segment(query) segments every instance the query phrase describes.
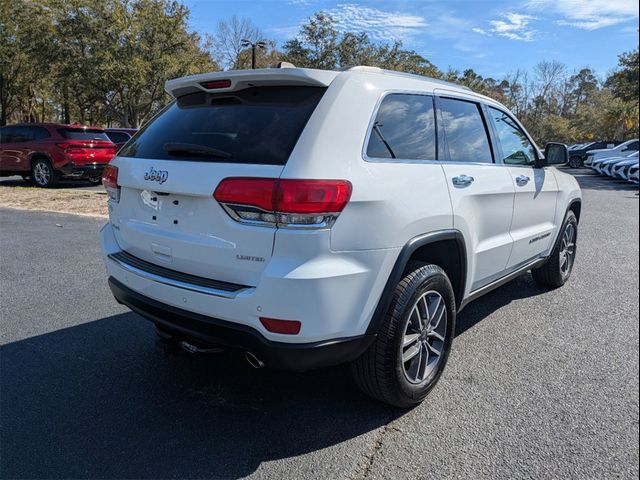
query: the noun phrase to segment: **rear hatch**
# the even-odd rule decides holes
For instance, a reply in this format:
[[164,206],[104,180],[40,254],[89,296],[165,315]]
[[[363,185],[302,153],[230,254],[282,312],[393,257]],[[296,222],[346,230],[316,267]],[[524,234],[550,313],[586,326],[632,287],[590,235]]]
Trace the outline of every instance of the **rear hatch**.
[[117,151],[117,146],[113,143],[102,129],[69,127],[67,128],[62,128],[58,131],[65,140],[57,145],[65,152],[68,159],[78,166],[97,163],[100,164],[106,164],[113,158]]
[[182,89],[190,93],[181,96],[144,127],[124,148],[113,163],[118,167],[119,202],[111,205],[111,219],[118,243],[123,250],[140,259],[183,273],[242,285],[255,286],[271,256],[276,228],[239,223],[212,197],[219,182],[228,177],[279,177],[302,131],[327,87],[314,85],[264,86],[249,86],[236,91],[229,87],[223,92]]

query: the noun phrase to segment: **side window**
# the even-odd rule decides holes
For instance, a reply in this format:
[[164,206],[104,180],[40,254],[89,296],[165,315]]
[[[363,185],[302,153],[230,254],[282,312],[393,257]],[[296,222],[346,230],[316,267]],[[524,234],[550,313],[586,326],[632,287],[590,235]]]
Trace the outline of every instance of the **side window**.
[[447,142],[449,153],[449,160],[459,162],[469,162],[492,163],[493,159],[486,128],[484,123],[479,105],[469,101],[441,98],[437,101],[440,112],[440,118]]
[[638,150],[639,142],[637,141],[633,142],[632,142],[629,144],[627,146],[624,150],[625,151],[636,151]]
[[391,94],[384,98],[380,105],[370,134],[366,152],[369,158],[420,160],[436,160],[436,141],[435,114],[433,106],[433,97],[424,95],[400,94]]
[[0,128],[0,144],[3,144],[12,143],[13,131],[13,127],[2,127],[4,128]]
[[32,127],[30,128],[31,132],[31,138],[35,140],[41,140],[47,138],[51,136],[47,129],[42,127]]
[[503,156],[503,162],[507,165],[534,165],[536,160],[536,152],[535,148],[524,133],[513,119],[505,113],[489,106],[490,113],[493,120],[501,147]]
[[3,129],[2,136],[2,143],[13,143],[26,142],[32,139],[28,127],[18,126],[14,126]]

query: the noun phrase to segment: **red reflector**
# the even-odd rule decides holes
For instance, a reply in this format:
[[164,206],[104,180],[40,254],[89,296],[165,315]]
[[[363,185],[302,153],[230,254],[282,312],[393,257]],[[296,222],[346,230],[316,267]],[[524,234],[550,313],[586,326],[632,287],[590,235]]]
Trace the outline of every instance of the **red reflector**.
[[352,189],[351,183],[345,180],[326,180],[278,179],[236,177],[225,179],[220,183],[213,194],[215,199],[224,204],[253,206],[269,212],[305,214],[338,213],[343,210],[350,198]]
[[301,322],[292,320],[283,320],[260,317],[260,321],[267,331],[274,333],[295,335],[299,333],[301,328]]
[[206,89],[212,89],[227,88],[231,86],[231,81],[227,79],[225,80],[219,80],[207,82],[204,82],[199,85],[203,86]]
[[106,165],[103,171],[102,178],[102,182],[105,188],[118,188],[118,167],[111,165]]

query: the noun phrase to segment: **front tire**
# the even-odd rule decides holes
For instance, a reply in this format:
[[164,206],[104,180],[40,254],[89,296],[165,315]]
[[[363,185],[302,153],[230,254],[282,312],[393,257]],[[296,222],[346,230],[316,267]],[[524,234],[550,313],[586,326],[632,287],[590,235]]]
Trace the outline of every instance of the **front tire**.
[[570,158],[569,162],[569,166],[572,168],[577,169],[581,167],[582,166],[582,162],[581,158],[577,156],[574,156]]
[[55,186],[58,182],[58,173],[52,167],[48,160],[44,159],[38,159],[33,162],[31,176],[33,182],[38,186],[44,188],[50,188]]
[[352,374],[359,387],[369,396],[395,407],[408,408],[421,403],[440,378],[448,358],[455,330],[456,309],[454,291],[446,274],[439,266],[428,264],[412,264],[407,274],[397,285],[389,307],[375,341],[364,354],[351,364]]
[[556,288],[563,286],[570,278],[575,261],[578,230],[578,223],[574,212],[569,211],[566,216],[561,232],[561,236],[550,256],[547,261],[543,266],[531,271],[534,281],[542,286]]

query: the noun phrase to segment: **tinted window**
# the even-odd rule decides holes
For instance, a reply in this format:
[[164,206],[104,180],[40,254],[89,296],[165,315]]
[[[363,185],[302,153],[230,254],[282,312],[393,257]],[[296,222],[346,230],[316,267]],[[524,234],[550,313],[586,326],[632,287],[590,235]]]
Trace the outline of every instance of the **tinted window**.
[[30,127],[31,135],[31,137],[35,140],[39,140],[43,139],[48,138],[51,136],[47,129],[46,129],[42,127]]
[[367,148],[367,156],[373,158],[429,160],[436,160],[436,141],[435,116],[432,97],[420,95],[400,94],[391,94],[384,98],[378,110],[374,124],[371,131]]
[[109,141],[109,138],[102,129],[71,128],[59,129],[60,134],[65,138],[75,140],[103,140]]
[[527,137],[512,118],[503,112],[493,108],[489,108],[497,133],[501,147],[504,163],[510,165],[534,165],[536,158],[535,149]]
[[29,127],[19,126],[14,126],[10,127],[6,127],[6,130],[3,129],[2,142],[5,143],[14,143],[27,142],[32,139],[31,133]]
[[12,143],[12,140],[14,128],[12,127],[3,127],[1,128],[0,129],[0,143],[4,144],[7,143]]
[[493,163],[492,155],[486,129],[484,124],[479,105],[475,103],[459,100],[441,98],[438,102],[442,127],[446,137],[449,153],[449,161],[468,162]]
[[284,165],[311,115],[326,89],[315,87],[253,87],[235,92],[221,93],[195,93],[181,97],[141,130],[124,148],[120,156],[160,159]]
[[634,141],[627,145],[624,149],[626,151],[631,151],[638,150],[639,143],[638,141]]
[[114,143],[124,143],[129,140],[130,136],[127,134],[123,132],[118,132],[108,131],[110,132],[106,132],[106,133],[110,140]]

